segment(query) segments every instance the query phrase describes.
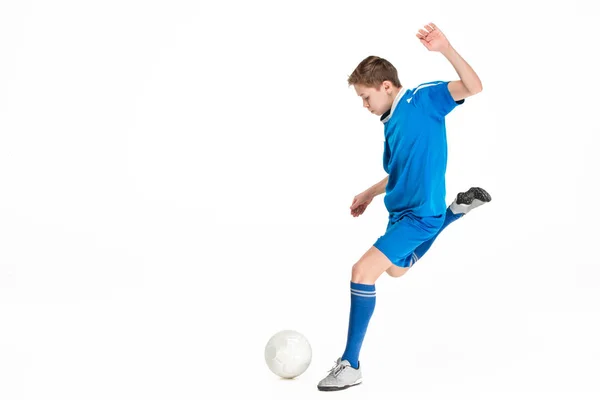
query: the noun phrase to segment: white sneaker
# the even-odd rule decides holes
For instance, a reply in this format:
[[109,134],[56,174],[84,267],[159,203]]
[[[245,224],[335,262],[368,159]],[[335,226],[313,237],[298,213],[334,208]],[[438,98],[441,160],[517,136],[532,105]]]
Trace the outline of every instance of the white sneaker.
[[456,198],[450,206],[451,211],[455,214],[465,214],[474,209],[492,200],[491,196],[483,189],[478,187],[471,187],[468,191],[459,193]]
[[353,368],[347,360],[342,360],[339,357],[334,366],[330,371],[328,375],[318,383],[317,388],[321,391],[336,391],[346,389],[353,386],[359,385],[362,381],[362,372],[361,374],[360,363],[357,369]]

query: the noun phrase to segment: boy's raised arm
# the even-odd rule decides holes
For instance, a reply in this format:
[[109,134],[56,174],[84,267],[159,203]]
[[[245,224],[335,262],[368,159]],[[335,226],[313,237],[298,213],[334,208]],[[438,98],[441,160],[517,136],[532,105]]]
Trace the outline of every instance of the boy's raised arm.
[[443,33],[432,23],[424,26],[424,29],[420,29],[416,36],[427,49],[431,51],[436,51],[445,56],[455,69],[460,79],[456,81],[452,81],[448,84],[448,88],[454,100],[458,101],[474,95],[482,91],[482,84],[477,74],[472,68],[451,45]]

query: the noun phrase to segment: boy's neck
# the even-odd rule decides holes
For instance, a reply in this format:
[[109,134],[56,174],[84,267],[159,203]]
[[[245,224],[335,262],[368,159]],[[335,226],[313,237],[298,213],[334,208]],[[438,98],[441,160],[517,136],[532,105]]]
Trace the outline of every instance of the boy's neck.
[[403,91],[402,86],[401,86],[397,88],[392,88],[390,96],[391,97],[391,101],[389,109],[380,117],[380,121],[385,122],[389,119],[391,115],[394,108],[394,103],[398,97],[401,92]]

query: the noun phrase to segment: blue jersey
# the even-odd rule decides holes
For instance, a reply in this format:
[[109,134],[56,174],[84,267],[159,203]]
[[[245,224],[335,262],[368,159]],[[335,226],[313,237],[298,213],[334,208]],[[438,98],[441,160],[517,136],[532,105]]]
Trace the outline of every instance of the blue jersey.
[[448,81],[435,81],[420,85],[413,89],[402,89],[394,101],[391,110],[381,116],[385,136],[383,162],[384,170],[389,174],[384,201],[391,218],[396,219],[408,213],[421,217],[444,215],[446,210],[445,199],[446,195],[445,178],[447,163],[447,148],[445,116],[465,100],[454,101],[448,89]]

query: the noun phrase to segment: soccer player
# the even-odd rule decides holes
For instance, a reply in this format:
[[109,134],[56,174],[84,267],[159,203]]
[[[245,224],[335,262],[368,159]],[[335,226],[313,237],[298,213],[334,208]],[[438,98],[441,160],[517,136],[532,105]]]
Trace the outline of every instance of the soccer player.
[[452,81],[435,81],[422,84],[413,89],[404,88],[399,81],[396,68],[384,58],[370,56],[360,62],[348,79],[368,111],[380,117],[384,129],[385,141],[383,156],[383,167],[388,176],[355,197],[350,208],[351,215],[358,218],[376,196],[385,193],[384,203],[389,213],[387,229],[352,268],[350,287],[351,300],[347,341],[344,351],[328,374],[317,386],[320,391],[331,391],[345,389],[362,383],[362,375],[359,354],[376,301],[375,281],[385,272],[394,277],[401,277],[427,252],[436,238],[447,226],[475,208],[491,201],[491,196],[482,188],[474,187],[458,194],[450,206],[446,207],[445,200],[446,193],[445,178],[447,163],[447,149],[445,117],[467,98],[482,91],[481,80],[467,62],[459,55],[439,28],[431,23],[419,30],[416,36],[429,51],[439,52],[452,64],[460,79]]

